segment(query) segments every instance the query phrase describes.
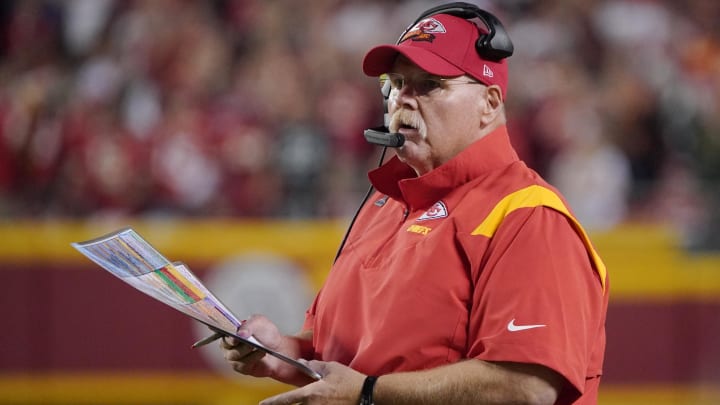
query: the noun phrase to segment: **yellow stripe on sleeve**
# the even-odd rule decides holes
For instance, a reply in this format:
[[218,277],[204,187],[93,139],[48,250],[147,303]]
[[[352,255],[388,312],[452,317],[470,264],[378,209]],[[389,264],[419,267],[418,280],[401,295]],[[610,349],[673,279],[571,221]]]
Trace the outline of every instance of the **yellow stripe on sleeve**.
[[545,206],[553,209],[563,214],[572,221],[574,227],[577,233],[581,236],[582,240],[591,256],[601,280],[603,291],[606,289],[606,279],[607,271],[605,266],[601,259],[595,250],[587,234],[580,224],[569,211],[565,205],[556,193],[549,189],[538,185],[532,185],[514,192],[503,198],[492,210],[482,223],[473,230],[471,235],[476,236],[485,236],[489,238],[493,236],[506,216],[517,209],[524,208],[532,208],[540,206]]

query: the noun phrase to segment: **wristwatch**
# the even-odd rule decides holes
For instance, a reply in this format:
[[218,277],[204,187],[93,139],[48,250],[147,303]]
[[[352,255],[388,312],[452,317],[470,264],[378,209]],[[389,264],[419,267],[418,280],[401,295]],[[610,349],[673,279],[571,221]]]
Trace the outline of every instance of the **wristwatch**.
[[376,382],[378,378],[377,376],[367,376],[363,383],[359,405],[374,405],[373,396],[373,390]]

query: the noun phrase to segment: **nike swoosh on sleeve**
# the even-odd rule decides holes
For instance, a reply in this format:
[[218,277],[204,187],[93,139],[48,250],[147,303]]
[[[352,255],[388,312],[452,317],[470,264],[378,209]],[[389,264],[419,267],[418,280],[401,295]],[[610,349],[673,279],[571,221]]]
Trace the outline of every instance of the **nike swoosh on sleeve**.
[[508,323],[507,328],[507,330],[511,332],[523,331],[524,330],[546,327],[548,325],[542,324],[520,325],[516,325],[515,323],[515,319],[513,319]]

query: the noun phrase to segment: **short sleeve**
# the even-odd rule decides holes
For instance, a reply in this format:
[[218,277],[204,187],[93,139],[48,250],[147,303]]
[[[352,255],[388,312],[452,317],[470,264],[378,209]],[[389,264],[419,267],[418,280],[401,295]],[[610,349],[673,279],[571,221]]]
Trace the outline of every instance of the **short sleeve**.
[[604,345],[604,290],[585,245],[568,217],[550,208],[540,207],[518,209],[508,215],[493,236],[476,275],[469,329],[469,357],[489,361],[506,361],[539,364],[552,369],[565,377],[575,389],[575,397],[584,390],[587,376],[599,375],[601,365],[593,364],[593,352],[598,345]]

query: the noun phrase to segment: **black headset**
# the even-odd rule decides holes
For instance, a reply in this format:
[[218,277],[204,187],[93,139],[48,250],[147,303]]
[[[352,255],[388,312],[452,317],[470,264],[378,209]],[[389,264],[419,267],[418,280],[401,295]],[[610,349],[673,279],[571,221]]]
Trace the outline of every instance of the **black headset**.
[[482,9],[472,4],[464,2],[454,2],[431,8],[422,13],[402,34],[396,43],[398,45],[405,35],[419,22],[434,15],[441,14],[447,14],[459,17],[467,20],[471,20],[476,18],[482,21],[487,28],[488,32],[480,35],[476,42],[476,49],[478,53],[482,58],[494,61],[499,61],[512,55],[514,51],[514,47],[504,27],[498,18],[489,12]]

